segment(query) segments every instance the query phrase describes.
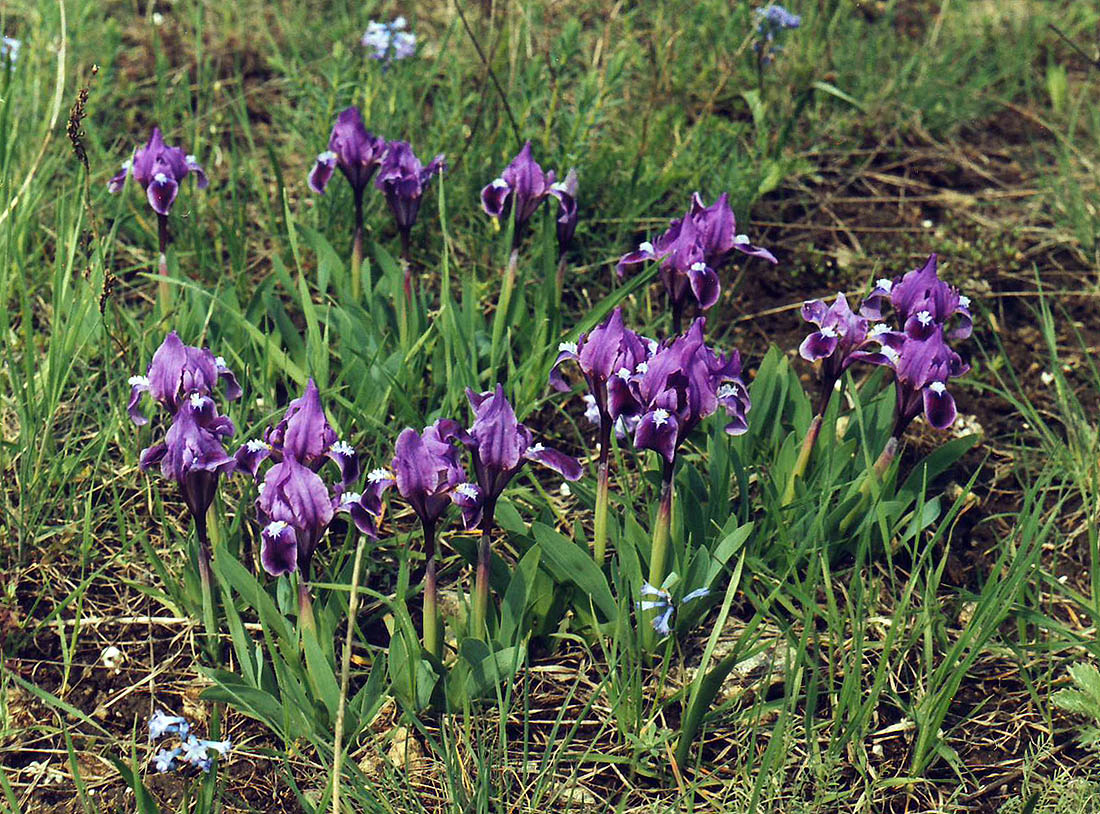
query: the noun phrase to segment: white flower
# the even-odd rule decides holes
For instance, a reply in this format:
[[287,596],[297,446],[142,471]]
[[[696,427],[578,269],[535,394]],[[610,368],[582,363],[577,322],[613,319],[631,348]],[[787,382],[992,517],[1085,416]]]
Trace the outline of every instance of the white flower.
[[125,658],[123,653],[117,646],[111,645],[101,651],[101,660],[104,666],[109,670],[116,670]]

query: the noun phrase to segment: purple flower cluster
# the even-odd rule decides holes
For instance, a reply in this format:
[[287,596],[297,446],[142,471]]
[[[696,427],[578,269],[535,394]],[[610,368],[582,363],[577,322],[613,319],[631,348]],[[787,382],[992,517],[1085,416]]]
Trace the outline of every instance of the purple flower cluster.
[[776,263],[776,258],[766,249],[754,246],[746,235],[736,233],[736,221],[725,192],[710,206],[705,206],[698,193],[693,193],[689,210],[684,217],[673,220],[669,228],[652,242],[642,242],[636,250],[623,256],[616,267],[620,278],[632,267],[650,261],[660,262],[659,275],[666,290],[674,318],[673,332],[679,332],[679,317],[690,298],[703,310],[710,309],[717,301],[721,290],[717,272],[735,251]]
[[575,361],[581,369],[601,427],[601,445],[606,445],[616,422],[632,427],[635,447],[657,451],[668,463],[673,461],[679,447],[697,425],[722,406],[730,419],[725,431],[734,436],[747,431],[747,413],[751,406],[748,392],[741,375],[741,360],[737,350],[728,356],[717,353],[703,342],[704,318],[697,318],[686,334],[660,343],[644,338],[624,327],[621,309],[615,309],[606,321],[574,343],[563,343],[550,375],[551,384],[561,392],[569,389],[558,367],[567,361]]
[[[947,341],[968,338],[973,330],[969,299],[938,277],[936,254],[930,256],[924,266],[894,279],[880,279],[855,314],[841,293],[831,307],[819,300],[803,304],[802,317],[818,326],[800,346],[800,354],[809,361],[822,361],[823,379],[819,415],[823,413],[836,383],[848,367],[859,360],[894,370],[897,397],[894,437],[899,438],[911,421],[923,412],[930,425],[944,430],[954,422],[957,412],[953,398],[947,389],[947,382],[970,370]],[[897,328],[881,321],[888,305]]]
[[162,749],[154,758],[154,767],[160,773],[176,770],[188,765],[208,773],[213,766],[214,756],[224,757],[233,746],[229,740],[217,741],[199,739],[192,733],[189,722],[181,716],[172,716],[158,709],[149,720],[149,739],[151,743],[167,736],[175,736],[178,740],[178,745],[171,749]]
[[[315,382],[310,379],[303,395],[290,403],[282,419],[264,432],[263,438],[246,442],[234,455],[239,470],[251,473],[258,481],[261,462],[269,459],[274,463],[266,471],[256,503],[261,529],[261,564],[270,575],[277,576],[297,570],[308,582],[313,554],[336,513],[348,513],[359,531],[374,537],[381,512],[381,494],[384,488],[377,478],[368,478],[368,489],[363,493],[350,491],[350,487],[360,476],[358,456],[348,443],[340,440],[325,416]],[[329,486],[319,474],[328,461],[339,467],[340,479]]]
[[171,331],[155,353],[145,375],[130,377],[131,393],[127,410],[132,421],[139,426],[149,422],[140,409],[141,398],[147,393],[173,417],[164,440],[141,451],[140,464],[143,471],[159,464],[165,477],[180,484],[186,504],[200,530],[205,528],[205,515],[213,499],[219,477],[234,471],[236,461],[225,452],[224,439],[233,436],[234,426],[230,419],[219,414],[212,394],[219,381],[225,380],[227,399],[234,400],[241,396],[240,385],[223,360],[204,348],[184,345],[176,333]]
[[127,177],[131,175],[144,189],[150,206],[159,216],[167,216],[177,196],[180,182],[189,174],[195,174],[197,187],[202,190],[208,186],[208,179],[194,155],[185,154],[181,148],[166,146],[159,127],[154,127],[149,142],[134,152],[132,158],[123,163],[120,172],[109,180],[108,191],[115,194],[123,189]]
[[559,254],[563,253],[571,241],[576,228],[578,214],[576,198],[578,183],[576,171],[571,168],[563,181],[558,182],[554,170],[544,171],[533,158],[531,141],[527,141],[521,150],[499,176],[481,190],[482,207],[486,213],[499,221],[511,212],[514,220],[513,245],[518,246],[528,221],[548,198],[553,197],[558,201],[557,230]]
[[339,168],[351,186],[357,206],[361,206],[362,196],[375,172],[380,170],[375,186],[382,191],[404,240],[415,223],[423,194],[431,178],[445,169],[444,155],[438,155],[425,167],[415,155],[407,142],[386,140],[369,132],[364,125],[360,110],[353,105],[340,113],[332,130],[327,151],[319,154],[308,178],[309,187],[317,194],[323,194],[335,170]]

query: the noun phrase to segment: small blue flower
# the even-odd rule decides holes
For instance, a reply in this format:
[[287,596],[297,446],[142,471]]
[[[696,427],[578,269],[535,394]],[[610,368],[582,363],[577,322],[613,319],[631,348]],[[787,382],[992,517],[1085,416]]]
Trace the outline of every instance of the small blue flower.
[[[643,611],[654,610],[660,611],[652,622],[653,629],[662,637],[670,635],[671,631],[670,620],[676,608],[669,591],[655,587],[646,581],[642,587],[640,593],[643,597],[647,596],[656,598],[638,602],[639,609]],[[709,594],[709,588],[699,588],[685,595],[679,603],[681,607],[686,604]]]
[[780,43],[785,31],[799,28],[801,24],[801,16],[792,13],[780,5],[773,4],[763,8],[755,9],[758,20],[756,31],[758,39],[753,48],[760,54],[763,62],[770,62],[783,49]]
[[233,746],[229,740],[220,741],[202,740],[191,734],[188,722],[181,717],[173,716],[159,710],[151,717],[149,724],[151,741],[168,734],[176,735],[181,743],[173,749],[164,749],[157,753],[153,760],[156,772],[163,773],[179,769],[188,764],[207,773],[212,769],[214,758],[211,751],[223,758]]
[[155,756],[154,761],[155,768],[158,773],[164,773],[174,770],[178,764],[178,758],[182,751],[180,747],[170,750],[162,750]]
[[21,45],[21,41],[4,35],[0,40],[0,60],[6,59],[10,60],[10,64],[14,66],[17,61]]
[[172,716],[162,710],[157,710],[149,720],[149,741],[155,741],[166,735],[177,735],[182,739],[186,739],[190,732],[190,726],[184,718],[177,716]]
[[405,17],[398,17],[390,23],[382,23],[372,20],[368,23],[368,29],[360,41],[363,46],[372,50],[371,57],[388,65],[391,61],[404,59],[415,55],[416,37],[413,33],[406,31],[407,23]]

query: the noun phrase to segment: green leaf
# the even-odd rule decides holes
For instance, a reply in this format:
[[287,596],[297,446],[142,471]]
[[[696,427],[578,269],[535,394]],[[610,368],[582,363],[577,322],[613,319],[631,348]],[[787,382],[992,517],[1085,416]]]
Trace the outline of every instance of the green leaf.
[[340,695],[340,689],[334,673],[334,666],[326,657],[318,641],[316,635],[312,630],[304,628],[302,638],[306,660],[307,674],[307,679],[316,692],[318,698],[325,706],[329,714],[329,721],[334,723]]
[[522,633],[522,628],[538,573],[540,551],[539,547],[532,547],[521,559],[514,570],[511,580],[503,598],[500,622],[497,635],[498,641],[509,644],[518,633]]
[[589,553],[553,529],[536,521],[531,527],[536,541],[543,553],[542,560],[558,581],[574,584],[597,607],[609,622],[617,617],[618,607],[602,571],[597,567]]
[[248,684],[238,675],[228,670],[201,668],[202,672],[215,684],[203,691],[201,698],[229,703],[237,710],[261,722],[277,733],[286,741],[293,736],[283,730],[284,708],[280,700],[269,693]]

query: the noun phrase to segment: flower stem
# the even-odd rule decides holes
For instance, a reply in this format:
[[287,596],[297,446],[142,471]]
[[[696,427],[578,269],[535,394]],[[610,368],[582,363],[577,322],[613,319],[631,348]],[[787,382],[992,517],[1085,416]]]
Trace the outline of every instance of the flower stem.
[[171,290],[168,283],[169,275],[167,253],[171,240],[168,225],[168,216],[158,213],[158,243],[159,247],[158,266],[158,303],[162,315],[166,314],[171,306]]
[[218,631],[214,604],[212,570],[211,564],[212,558],[206,515],[199,513],[194,515],[194,520],[198,545],[198,568],[200,580],[203,607],[202,611],[207,653],[215,664],[220,664],[218,644]]
[[[666,575],[666,564],[670,536],[671,516],[673,496],[673,478],[674,462],[665,461],[659,503],[653,526],[648,583],[660,589]],[[645,614],[643,621],[643,642],[648,650],[655,644],[655,632],[652,627],[652,622],[656,615],[656,611]]]
[[789,478],[788,483],[781,500],[781,506],[784,507],[790,504],[794,497],[796,480],[803,476],[810,457],[819,435],[823,418],[819,413],[813,419],[805,437],[797,460]]
[[609,502],[609,469],[610,439],[614,423],[609,413],[605,409],[601,414],[600,438],[593,539],[593,557],[597,565],[602,567],[605,559]]
[[436,545],[434,524],[424,524],[426,566],[424,579],[423,606],[423,646],[427,652],[438,659],[442,656],[441,635],[442,625],[439,611],[437,590],[435,549]]
[[361,268],[363,253],[363,235],[364,231],[363,212],[363,190],[355,190],[354,194],[355,212],[355,222],[353,236],[351,263],[351,288],[352,300],[358,304],[362,292],[361,274]]
[[332,814],[340,814],[341,769],[343,754],[342,746],[347,693],[349,685],[350,659],[353,641],[353,635],[358,607],[358,590],[363,550],[367,536],[360,533],[356,547],[350,591],[347,625],[341,663],[340,692],[335,724],[334,743],[332,806]]
[[301,573],[298,585],[299,613],[299,623],[301,630],[306,631],[307,630],[316,633],[316,624],[312,604],[308,575]]
[[671,335],[676,336],[680,334],[682,325],[683,309],[683,302],[679,301],[673,300],[671,304],[672,328]]
[[514,248],[511,252],[505,272],[500,295],[493,323],[490,359],[490,384],[493,380],[498,362],[505,325],[514,289],[518,264],[518,248]]
[[[601,460],[598,465],[594,526],[594,544],[593,557],[597,565],[602,567],[605,560],[607,536],[609,493],[609,469],[607,460]],[[603,454],[601,449],[601,459]]]
[[479,638],[483,637],[487,638],[487,628],[491,555],[491,535],[495,503],[487,502],[483,510],[481,527],[482,533],[478,552],[470,630],[472,635]]
[[563,253],[559,259],[557,267],[555,283],[555,293],[556,297],[555,304],[555,310],[560,311],[564,285],[564,279],[567,265],[566,261],[566,257]]
[[891,436],[873,465],[871,471],[864,473],[863,479],[859,489],[860,499],[847,515],[842,520],[840,524],[840,531],[845,533],[859,515],[864,512],[870,497],[872,484],[880,481],[894,459],[899,445],[899,440],[897,436]]

